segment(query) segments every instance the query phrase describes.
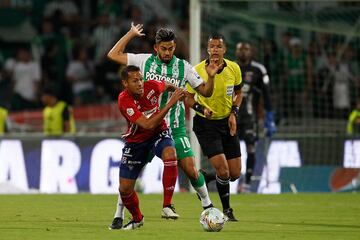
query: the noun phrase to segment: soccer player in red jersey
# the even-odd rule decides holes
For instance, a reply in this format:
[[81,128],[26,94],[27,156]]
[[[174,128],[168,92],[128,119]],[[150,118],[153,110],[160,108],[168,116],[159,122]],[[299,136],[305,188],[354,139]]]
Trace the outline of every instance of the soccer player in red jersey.
[[[139,174],[148,161],[149,156],[155,155],[162,159],[164,163],[163,181],[164,189],[164,206],[171,205],[172,198],[178,173],[177,166],[177,158],[173,140],[164,118],[169,110],[176,102],[184,97],[185,91],[163,81],[151,80],[144,83],[139,67],[129,65],[122,71],[122,79],[125,90],[119,94],[118,101],[118,106],[121,113],[127,121],[128,125],[128,130],[123,136],[125,142],[120,167],[119,191],[124,205],[132,215],[132,220],[123,227],[124,230],[135,229],[143,225],[143,216],[140,210],[138,197],[134,189],[135,182]],[[175,91],[163,109],[159,109],[158,99],[161,93],[165,91]]]

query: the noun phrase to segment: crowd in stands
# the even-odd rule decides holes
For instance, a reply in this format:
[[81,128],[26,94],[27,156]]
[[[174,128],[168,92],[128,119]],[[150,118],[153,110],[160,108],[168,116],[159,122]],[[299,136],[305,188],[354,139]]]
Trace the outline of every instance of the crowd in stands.
[[[93,1],[65,0],[38,1],[26,0],[20,1],[2,0],[0,6],[0,18],[7,17],[3,13],[9,14],[8,8],[29,20],[35,33],[30,42],[23,42],[21,34],[17,40],[11,42],[2,40],[0,32],[0,42],[3,47],[0,52],[0,104],[11,111],[18,111],[42,108],[40,98],[42,89],[47,85],[55,86],[59,97],[74,106],[80,106],[86,104],[103,103],[115,101],[121,88],[119,78],[119,66],[109,61],[105,56],[111,47],[129,28],[131,22],[145,23],[145,38],[132,41],[127,50],[131,52],[151,52],[155,30],[163,26],[174,28],[178,38],[176,56],[189,59],[189,18],[188,13],[189,1],[174,0],[160,2],[143,0],[139,1],[91,0]],[[298,118],[309,117],[346,119],[360,96],[360,38],[353,38],[350,43],[342,36],[325,33],[314,33],[311,41],[308,45],[294,32],[288,31],[283,33],[282,43],[265,37],[254,43],[257,49],[255,59],[263,63],[269,72],[273,96],[278,119]],[[167,15],[160,9],[172,9]],[[155,5],[154,9],[149,8],[149,4]],[[227,52],[234,52],[232,48]],[[167,6],[162,5],[166,2]]]
[[[153,36],[157,28],[164,26],[171,26],[170,22],[150,12],[143,14],[146,9],[143,1],[124,1],[106,0],[90,1],[84,5],[84,1],[66,0],[62,1],[54,0],[51,1],[37,1],[42,3],[41,10],[36,10],[42,16],[35,15],[35,1],[1,1],[0,9],[5,10],[10,9],[15,10],[30,20],[36,33],[30,42],[24,42],[20,39],[15,42],[8,43],[4,42],[4,46],[8,45],[12,50],[1,49],[1,58],[0,62],[1,72],[0,86],[1,84],[0,98],[3,105],[13,111],[17,111],[41,108],[40,96],[43,88],[48,85],[54,86],[60,98],[76,106],[87,104],[110,102],[116,99],[121,87],[119,79],[119,65],[112,63],[107,59],[106,54],[123,33],[127,31],[132,21],[146,24],[146,37],[135,41],[129,46],[128,51],[141,52],[152,52]],[[187,25],[182,23],[183,19],[187,19],[187,11],[183,9],[188,5],[179,1],[169,1],[170,6],[177,6],[180,22],[176,22],[176,31],[183,31],[179,26],[186,26],[185,31],[187,31]],[[178,52],[188,57],[188,49],[183,49],[181,39],[178,45]]]
[[300,119],[304,117],[327,118],[345,119],[355,105],[357,100],[360,96],[360,65],[359,67],[360,56],[359,39],[351,43],[345,43],[345,38],[325,33],[314,33],[312,39],[308,45],[304,44],[301,39],[289,32],[285,32],[282,37],[283,41],[278,47],[273,41],[267,40],[262,41],[260,58],[267,68],[271,77],[271,84],[273,95],[277,104],[276,108],[279,115],[284,119],[291,118]]

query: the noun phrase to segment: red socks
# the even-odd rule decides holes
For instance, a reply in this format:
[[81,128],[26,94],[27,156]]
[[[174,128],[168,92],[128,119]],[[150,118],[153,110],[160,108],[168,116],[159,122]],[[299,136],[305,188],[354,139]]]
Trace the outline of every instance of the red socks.
[[[164,163],[163,180],[162,178],[164,193],[164,198],[163,207],[167,206],[171,204],[172,198],[174,192],[176,181],[178,176],[177,159],[166,159],[165,158]],[[139,200],[136,192],[134,190],[132,193],[126,196],[121,195],[121,198],[125,207],[127,208],[132,215],[134,221],[139,222],[142,218],[142,214],[139,207]]]
[[132,215],[134,221],[138,222],[141,221],[142,217],[142,214],[139,207],[139,200],[136,192],[134,190],[132,193],[126,196],[122,196],[121,194],[121,198],[125,207],[127,208]]
[[164,193],[164,198],[163,207],[167,206],[171,204],[173,194],[178,174],[177,161],[177,159],[165,159],[163,160],[164,164],[163,179],[162,178]]

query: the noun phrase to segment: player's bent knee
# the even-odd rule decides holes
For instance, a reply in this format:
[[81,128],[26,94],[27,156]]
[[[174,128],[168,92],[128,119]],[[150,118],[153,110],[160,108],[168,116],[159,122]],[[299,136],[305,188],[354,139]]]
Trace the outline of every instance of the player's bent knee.
[[133,192],[133,188],[130,186],[123,186],[125,185],[119,187],[119,191],[121,196],[127,196]]
[[129,196],[133,191],[134,190],[120,190],[120,195],[123,197]]
[[238,178],[239,180],[240,174],[236,174],[238,175],[234,175],[230,176],[230,181],[233,182],[237,180]]
[[196,180],[199,178],[198,172],[196,170],[195,168],[195,170],[191,170],[185,171],[186,174],[189,179]]
[[220,169],[216,171],[217,176],[218,176],[223,179],[228,179],[230,176],[229,170],[228,170],[224,168],[225,169]]
[[162,159],[175,159],[177,158],[176,153],[176,149],[173,147],[169,147],[171,146],[164,148],[163,152],[162,153]]
[[185,173],[188,178],[195,180],[197,180],[199,175],[198,176],[198,172],[195,166],[194,159],[189,157],[183,159],[179,162],[180,164],[182,169]]

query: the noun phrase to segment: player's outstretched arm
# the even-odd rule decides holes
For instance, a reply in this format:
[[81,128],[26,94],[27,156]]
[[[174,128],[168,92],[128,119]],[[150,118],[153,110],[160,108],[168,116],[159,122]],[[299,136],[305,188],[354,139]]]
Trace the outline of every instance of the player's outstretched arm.
[[218,61],[219,60],[211,59],[210,60],[209,64],[206,65],[206,71],[208,75],[208,81],[203,83],[200,85],[195,89],[197,92],[205,97],[209,97],[213,94],[214,84],[214,80],[215,76],[219,70],[220,69],[221,69],[223,64],[219,64]]
[[127,53],[124,53],[125,48],[132,38],[139,37],[146,35],[143,32],[143,25],[141,24],[133,25],[135,24],[131,23],[131,29],[118,41],[108,53],[107,55],[109,59],[116,62],[120,64],[127,64]]
[[180,89],[176,89],[167,103],[160,111],[159,113],[155,114],[149,118],[147,118],[144,116],[142,116],[135,121],[136,124],[146,129],[150,130],[156,128],[161,122],[173,105],[178,101],[184,97],[184,90]]

